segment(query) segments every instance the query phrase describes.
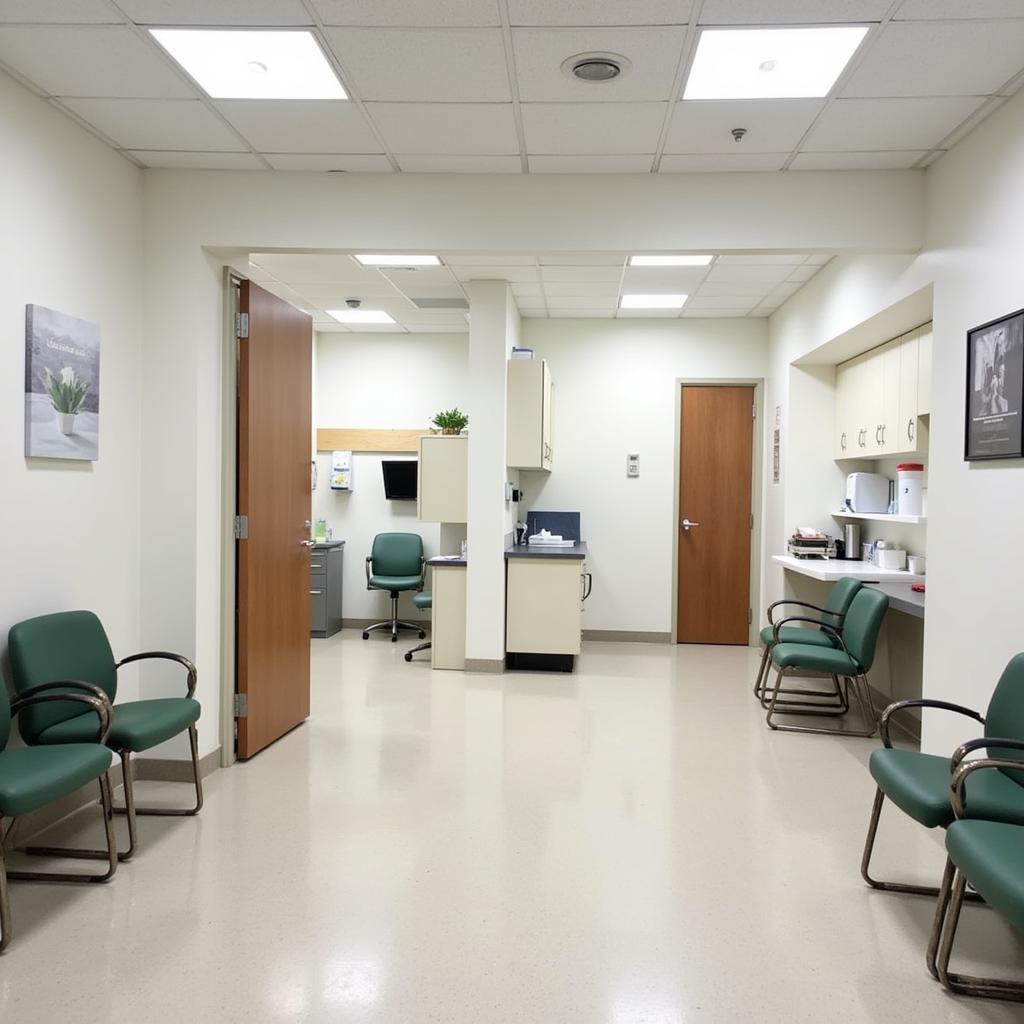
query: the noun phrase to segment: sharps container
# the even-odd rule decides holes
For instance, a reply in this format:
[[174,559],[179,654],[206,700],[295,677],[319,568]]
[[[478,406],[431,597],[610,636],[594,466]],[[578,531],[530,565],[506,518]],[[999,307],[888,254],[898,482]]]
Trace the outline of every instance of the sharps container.
[[897,481],[898,515],[917,516],[922,515],[922,495],[924,480],[924,465],[917,463],[905,463],[897,465]]

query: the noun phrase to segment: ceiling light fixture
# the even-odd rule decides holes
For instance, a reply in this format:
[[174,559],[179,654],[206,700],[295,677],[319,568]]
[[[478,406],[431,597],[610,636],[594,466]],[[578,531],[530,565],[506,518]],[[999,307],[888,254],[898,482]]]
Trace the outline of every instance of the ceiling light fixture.
[[398,267],[440,266],[440,259],[435,255],[416,254],[412,255],[371,254],[357,254],[353,256],[362,266]]
[[619,54],[608,52],[591,52],[574,55],[562,62],[561,69],[563,73],[586,84],[603,84],[619,78],[631,70],[631,63],[627,58]]
[[213,99],[347,99],[347,94],[313,35],[308,31],[169,29],[150,29],[151,35],[168,53]]
[[713,259],[713,255],[697,254],[676,254],[672,255],[634,255],[629,258],[629,265],[639,267],[705,266],[709,265]]
[[620,297],[619,309],[681,309],[688,298],[688,294],[672,293],[673,294],[664,293],[662,294],[625,294]]
[[787,98],[823,97],[827,95],[867,33],[868,26],[847,25],[815,27],[740,29],[706,29],[702,31],[683,96],[684,100]]
[[396,323],[391,315],[382,310],[356,309],[349,308],[341,310],[327,310],[326,312],[337,321],[343,323],[366,324],[392,324]]

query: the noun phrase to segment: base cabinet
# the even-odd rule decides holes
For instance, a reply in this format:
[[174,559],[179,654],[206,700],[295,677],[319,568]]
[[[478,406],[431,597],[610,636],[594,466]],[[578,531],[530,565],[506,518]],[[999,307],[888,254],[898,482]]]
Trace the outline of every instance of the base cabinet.
[[578,559],[563,559],[540,556],[536,558],[524,557],[509,558],[507,564],[506,649],[510,655],[522,654],[576,656],[581,648],[583,579],[586,564]]
[[310,551],[310,633],[313,638],[324,638],[332,636],[342,628],[343,557],[344,541],[315,546]]

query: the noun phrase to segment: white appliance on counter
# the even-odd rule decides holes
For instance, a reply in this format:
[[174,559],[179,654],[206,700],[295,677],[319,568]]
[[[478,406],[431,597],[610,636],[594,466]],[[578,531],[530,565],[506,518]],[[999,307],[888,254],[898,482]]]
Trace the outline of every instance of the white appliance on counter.
[[880,474],[861,472],[857,472],[847,475],[846,506],[852,512],[868,514],[887,514],[890,501],[890,479]]

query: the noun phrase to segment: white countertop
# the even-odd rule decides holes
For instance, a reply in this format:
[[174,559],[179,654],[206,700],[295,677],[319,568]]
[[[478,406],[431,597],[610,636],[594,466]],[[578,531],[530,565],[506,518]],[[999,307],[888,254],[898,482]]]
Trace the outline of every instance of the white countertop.
[[810,558],[805,559],[789,555],[774,555],[771,559],[786,569],[822,581],[833,582],[843,577],[850,577],[858,580],[885,583],[903,583],[924,582],[925,576],[913,574],[905,570],[887,570],[862,561],[850,560]]
[[884,593],[890,598],[890,609],[924,619],[926,594],[910,590],[911,583],[902,581],[897,583],[889,582],[884,582],[867,585]]

